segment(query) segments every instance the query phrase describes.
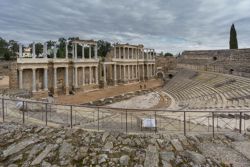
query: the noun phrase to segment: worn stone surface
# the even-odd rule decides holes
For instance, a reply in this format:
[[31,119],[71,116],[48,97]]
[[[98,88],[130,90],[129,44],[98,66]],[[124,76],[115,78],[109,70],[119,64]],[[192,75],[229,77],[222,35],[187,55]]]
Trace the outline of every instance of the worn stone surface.
[[216,138],[213,139],[211,134],[199,134],[186,137],[179,135],[170,135],[148,134],[142,135],[130,134],[126,134],[118,132],[90,132],[79,129],[55,128],[49,128],[43,127],[22,125],[10,123],[0,123],[0,144],[0,167],[4,166],[16,167],[21,165],[22,167],[37,166],[48,167],[71,166],[123,166],[146,167],[153,167],[160,166],[167,167],[182,166],[186,167],[197,166],[213,167],[228,166],[231,164],[235,167],[250,166],[249,155],[250,144],[249,136],[237,137],[237,134],[216,135]]
[[179,140],[177,139],[173,139],[172,141],[171,139],[171,144],[172,144],[176,151],[183,151],[183,148]]
[[50,144],[48,145],[47,145],[45,149],[35,158],[31,164],[32,165],[36,165],[40,164],[43,160],[45,157],[46,159],[46,157],[53,148],[53,146],[54,145]]
[[155,167],[159,166],[159,153],[156,146],[150,145],[149,145],[146,152],[146,156],[144,164],[144,167]]

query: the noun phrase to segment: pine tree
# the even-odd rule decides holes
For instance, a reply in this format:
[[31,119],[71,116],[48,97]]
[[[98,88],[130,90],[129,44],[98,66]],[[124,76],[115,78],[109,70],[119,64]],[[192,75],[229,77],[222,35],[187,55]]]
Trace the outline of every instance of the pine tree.
[[234,25],[235,24],[232,24],[230,32],[230,40],[229,45],[230,43],[230,49],[238,49],[238,48],[237,33],[235,28]]

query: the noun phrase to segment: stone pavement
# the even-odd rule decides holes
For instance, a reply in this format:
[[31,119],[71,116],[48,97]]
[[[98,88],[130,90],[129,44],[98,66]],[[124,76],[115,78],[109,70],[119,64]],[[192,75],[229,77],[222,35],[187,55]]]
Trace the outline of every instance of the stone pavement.
[[[67,95],[69,96],[64,95],[57,97],[56,100],[57,103],[68,104],[81,104],[86,103],[92,101],[96,101],[96,100],[119,95],[129,92],[132,92],[138,90],[140,90],[140,84],[144,86],[144,82],[141,83],[132,83],[124,85],[115,86],[88,92],[77,93],[76,95]],[[161,80],[152,80],[145,82],[147,89],[151,88],[155,88],[161,86],[162,82]]]

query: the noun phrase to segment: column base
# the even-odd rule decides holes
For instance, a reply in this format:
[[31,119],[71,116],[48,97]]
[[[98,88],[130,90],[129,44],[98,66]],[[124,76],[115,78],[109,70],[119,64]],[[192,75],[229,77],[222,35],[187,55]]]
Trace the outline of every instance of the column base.
[[68,95],[69,95],[69,87],[65,87],[65,94]]
[[104,87],[107,87],[107,82],[104,82],[103,86],[104,84]]
[[53,92],[53,96],[56,97],[58,96],[58,92],[57,88],[54,88]]

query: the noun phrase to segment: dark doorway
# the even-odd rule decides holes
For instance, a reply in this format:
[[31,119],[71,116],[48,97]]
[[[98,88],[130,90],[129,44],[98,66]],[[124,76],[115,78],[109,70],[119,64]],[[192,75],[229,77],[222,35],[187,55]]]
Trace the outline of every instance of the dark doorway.
[[233,74],[233,71],[235,70],[231,69],[230,68],[229,74]]
[[169,79],[172,79],[174,77],[172,76],[174,75],[170,74],[168,75]]

